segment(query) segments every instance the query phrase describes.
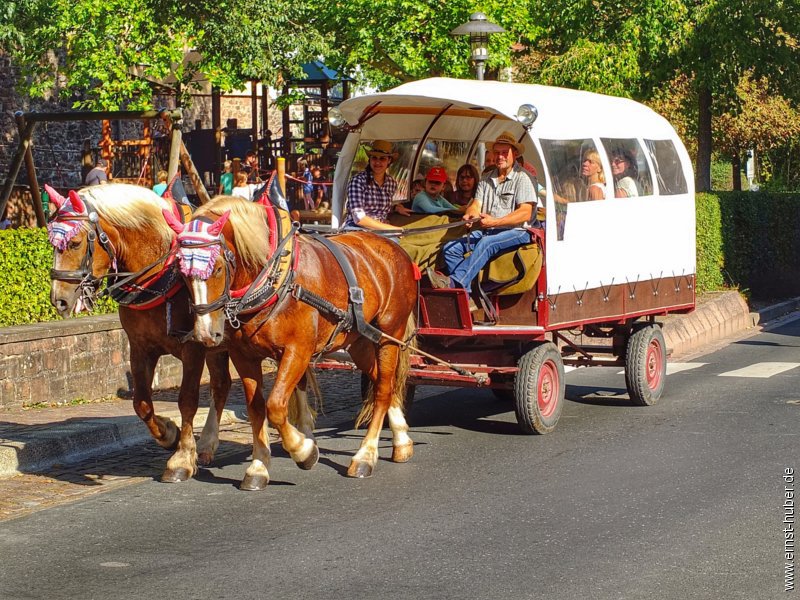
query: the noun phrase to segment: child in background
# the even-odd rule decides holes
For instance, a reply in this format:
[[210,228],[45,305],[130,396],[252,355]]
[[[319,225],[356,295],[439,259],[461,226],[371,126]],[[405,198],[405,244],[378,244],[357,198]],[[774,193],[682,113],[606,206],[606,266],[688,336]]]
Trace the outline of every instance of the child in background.
[[445,184],[450,181],[444,168],[439,166],[434,166],[428,172],[425,179],[424,190],[418,193],[414,198],[412,205],[412,211],[419,213],[429,213],[433,214],[452,211],[459,212],[459,208],[447,201],[443,195]]
[[220,178],[220,183],[218,193],[224,195],[231,195],[234,181],[232,170],[232,160],[226,160],[223,164],[223,172]]
[[310,169],[306,163],[302,176],[303,182],[303,196],[305,208],[307,210],[313,210],[315,207],[313,196],[314,187],[313,182],[313,175]]

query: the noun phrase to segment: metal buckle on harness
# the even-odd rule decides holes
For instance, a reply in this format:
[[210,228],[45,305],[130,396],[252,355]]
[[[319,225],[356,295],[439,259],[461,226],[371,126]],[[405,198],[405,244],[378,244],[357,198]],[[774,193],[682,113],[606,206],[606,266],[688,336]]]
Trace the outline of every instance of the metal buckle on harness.
[[235,305],[231,303],[232,304],[226,304],[223,310],[226,318],[230,324],[234,329],[238,329],[241,327],[241,323],[238,318],[238,311]]
[[364,304],[364,296],[363,289],[359,287],[350,287],[349,290],[350,298],[351,302],[358,304]]

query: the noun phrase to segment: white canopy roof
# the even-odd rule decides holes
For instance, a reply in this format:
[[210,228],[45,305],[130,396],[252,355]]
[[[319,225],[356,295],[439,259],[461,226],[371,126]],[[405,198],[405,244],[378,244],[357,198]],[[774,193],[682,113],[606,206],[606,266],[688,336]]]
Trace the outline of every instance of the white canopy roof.
[[[655,139],[671,139],[675,137],[675,131],[666,120],[648,107],[628,99],[562,88],[527,84],[442,78],[431,78],[401,85],[389,91],[356,97],[346,101],[339,106],[349,124],[356,125],[365,109],[376,103],[379,113],[395,114],[402,109],[430,109],[434,114],[448,105],[452,105],[450,112],[458,109],[460,118],[474,112],[475,116],[496,115],[499,122],[488,128],[480,137],[485,140],[493,139],[501,130],[510,128],[520,105],[531,104],[537,108],[539,116],[530,132],[533,137],[543,139],[570,139],[590,135],[602,137],[629,137],[633,130],[640,136]],[[361,136],[366,140],[378,135],[383,139],[409,139],[409,120],[393,120],[398,125],[395,131],[385,119],[373,118],[363,123]],[[464,118],[452,120],[459,128],[458,137],[463,138]],[[437,134],[442,135],[441,129],[437,126]],[[517,125],[520,136],[523,130]],[[423,122],[430,123],[429,116]]]

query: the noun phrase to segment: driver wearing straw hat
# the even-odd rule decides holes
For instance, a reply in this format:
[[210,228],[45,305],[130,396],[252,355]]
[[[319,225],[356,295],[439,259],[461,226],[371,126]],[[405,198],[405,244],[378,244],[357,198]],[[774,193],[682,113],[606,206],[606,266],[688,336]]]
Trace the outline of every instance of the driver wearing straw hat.
[[494,155],[495,167],[484,176],[478,185],[473,201],[468,205],[463,218],[467,220],[476,219],[480,229],[470,232],[468,236],[446,243],[443,249],[444,259],[450,275],[449,280],[437,273],[429,273],[434,287],[459,287],[470,291],[473,283],[480,271],[494,256],[531,242],[531,234],[526,228],[536,215],[537,196],[530,178],[516,160],[525,150],[512,133],[505,131],[495,139],[491,149]]
[[[393,199],[399,184],[388,172],[388,168],[398,155],[391,143],[385,140],[375,140],[368,148],[369,163],[366,168],[351,179],[347,189],[347,216],[343,224],[343,229],[364,229],[402,231],[402,228],[388,224],[387,219],[393,208]],[[411,212],[397,204],[398,213],[406,214]]]

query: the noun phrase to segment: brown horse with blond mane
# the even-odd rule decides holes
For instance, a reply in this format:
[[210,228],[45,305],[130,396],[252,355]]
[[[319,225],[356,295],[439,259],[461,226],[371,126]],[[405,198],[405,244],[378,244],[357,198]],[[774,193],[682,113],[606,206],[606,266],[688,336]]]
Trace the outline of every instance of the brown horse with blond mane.
[[[209,353],[203,345],[184,339],[193,326],[188,295],[175,260],[176,235],[164,220],[162,210],[175,213],[177,205],[146,188],[124,184],[109,184],[89,187],[63,197],[50,187],[45,186],[57,210],[48,226],[50,241],[55,248],[51,288],[51,301],[61,316],[65,317],[90,309],[105,279],[109,281],[108,292],[119,304],[119,318],[129,340],[134,409],[159,445],[176,451],[168,461],[161,481],[178,482],[191,478],[197,471],[197,464],[210,464],[219,443],[219,423],[231,385],[227,354],[222,346]],[[183,369],[178,401],[182,422],[180,431],[170,419],[156,415],[152,400],[152,384],[157,362],[162,355],[173,355],[181,361]],[[208,365],[213,406],[196,445],[193,432],[193,420],[199,404],[199,389],[204,362]],[[304,431],[313,432],[313,416],[306,405],[306,397],[296,397],[298,419]]]
[[[261,489],[268,483],[269,452],[261,377],[261,360],[269,356],[279,362],[275,381],[266,405],[267,419],[279,430],[284,448],[301,468],[309,468],[318,461],[318,446],[287,422],[287,399],[310,363],[325,352],[346,348],[358,368],[373,382],[374,393],[366,401],[356,423],[370,421],[364,439],[347,472],[350,477],[370,477],[378,461],[378,439],[387,413],[393,434],[392,460],[403,463],[412,457],[413,446],[402,410],[408,366],[408,350],[401,351],[400,344],[414,333],[413,312],[417,299],[416,270],[405,252],[396,243],[370,232],[343,233],[326,241],[290,230],[278,240],[270,224],[281,211],[269,206],[223,197],[201,207],[185,227],[165,212],[165,216],[179,234],[181,269],[192,295],[195,317],[194,338],[210,347],[225,341],[232,360],[243,382],[254,439],[253,461],[247,471],[246,488]],[[244,301],[261,296],[263,301],[255,303]]]

